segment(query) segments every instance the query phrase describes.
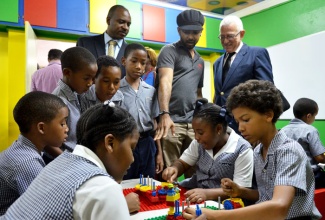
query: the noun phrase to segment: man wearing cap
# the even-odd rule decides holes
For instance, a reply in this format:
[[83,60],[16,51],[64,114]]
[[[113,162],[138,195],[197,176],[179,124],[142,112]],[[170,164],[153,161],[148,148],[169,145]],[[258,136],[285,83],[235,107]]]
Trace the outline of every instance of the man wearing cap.
[[198,10],[185,10],[177,16],[178,33],[180,37],[179,41],[165,46],[162,48],[158,57],[157,70],[159,84],[158,87],[158,95],[160,111],[159,122],[156,132],[156,139],[162,138],[162,145],[164,160],[167,167],[171,165],[175,160],[179,158],[183,151],[187,148],[194,138],[194,132],[191,125],[192,117],[194,111],[196,99],[202,97],[203,78],[204,68],[204,61],[194,49],[200,38],[203,29],[204,21],[204,17]]
[[128,35],[131,22],[131,17],[129,11],[124,6],[120,5],[113,5],[109,10],[106,20],[107,25],[107,30],[103,34],[91,36],[83,37],[79,38],[77,42],[77,46],[83,47],[87,49],[94,55],[96,59],[101,56],[108,55],[113,57],[120,63],[122,72],[122,79],[125,75],[125,67],[121,64],[121,60],[124,54],[125,49],[127,45],[126,41],[123,39]]

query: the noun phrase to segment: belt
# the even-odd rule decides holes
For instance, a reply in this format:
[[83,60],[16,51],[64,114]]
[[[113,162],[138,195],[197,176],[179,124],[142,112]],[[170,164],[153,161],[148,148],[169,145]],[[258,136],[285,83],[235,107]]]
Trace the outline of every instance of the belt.
[[138,138],[146,138],[152,135],[154,131],[152,130],[148,130],[150,131],[140,132],[140,137]]

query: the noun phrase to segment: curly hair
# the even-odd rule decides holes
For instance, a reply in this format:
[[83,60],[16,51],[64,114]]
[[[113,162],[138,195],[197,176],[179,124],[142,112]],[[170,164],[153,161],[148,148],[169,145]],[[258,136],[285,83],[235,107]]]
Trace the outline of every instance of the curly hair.
[[233,88],[230,94],[227,99],[226,105],[228,110],[231,111],[236,108],[241,107],[246,107],[262,114],[267,112],[271,110],[275,114],[271,122],[275,123],[283,112],[282,107],[282,101],[280,93],[273,83],[268,81],[260,80],[249,80],[244,83],[242,83],[237,86]]
[[61,58],[61,62],[62,70],[65,68],[70,68],[73,72],[78,71],[82,69],[84,65],[85,64],[89,65],[90,64],[97,64],[96,59],[91,52],[86,49],[82,47],[73,47],[65,50],[62,54]]
[[115,58],[108,56],[104,55],[97,58],[97,63],[98,69],[95,77],[97,78],[98,77],[100,73],[102,68],[105,67],[109,67],[111,66],[121,68],[120,64],[118,62]]
[[218,124],[222,124],[223,130],[225,133],[227,129],[227,117],[229,117],[229,115],[225,108],[221,108],[221,107],[215,104],[211,103],[209,103],[207,99],[203,98],[202,99],[198,99],[196,102],[196,106],[193,115],[193,119],[195,119],[199,118],[210,124],[214,129]]
[[299,98],[295,103],[293,107],[293,111],[295,118],[301,119],[305,116],[309,114],[315,115],[318,111],[318,107],[317,103],[313,100],[308,98]]
[[52,94],[47,93],[39,91],[34,91],[29,93],[28,93],[21,98],[17,103],[13,110],[13,115],[14,119],[18,125],[21,133],[25,134],[29,132],[32,124],[40,122],[49,122],[53,120],[56,116],[61,108],[68,106],[62,101],[62,99]]
[[82,145],[94,151],[100,141],[104,140],[105,136],[108,134],[112,134],[116,138],[121,141],[128,135],[132,134],[135,129],[137,129],[137,125],[134,119],[129,112],[123,109],[118,106],[111,107],[109,103],[103,104],[98,104],[88,109],[83,113],[78,121],[76,133],[77,137],[77,143]]

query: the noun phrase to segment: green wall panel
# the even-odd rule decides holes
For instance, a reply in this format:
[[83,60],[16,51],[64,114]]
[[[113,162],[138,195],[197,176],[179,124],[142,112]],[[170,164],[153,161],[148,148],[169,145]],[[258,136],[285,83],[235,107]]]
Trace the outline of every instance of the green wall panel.
[[[323,120],[317,120],[311,125],[313,126],[317,129],[320,135],[320,138],[323,145],[325,144],[325,121]],[[276,123],[276,127],[279,129],[289,124],[290,120],[280,120]]]
[[137,2],[133,2],[126,0],[117,0],[117,4],[122,5],[128,9],[130,13],[131,17],[131,24],[130,28],[129,33],[127,36],[127,38],[143,39],[142,38],[142,4]]
[[1,0],[0,3],[0,21],[11,22],[18,23],[18,17],[19,13],[18,8],[18,0]]
[[265,10],[242,18],[246,32],[246,34],[243,41],[249,45],[266,47],[289,41],[295,39],[325,30],[325,0],[293,0],[286,3]]
[[208,48],[219,49],[223,50],[220,40],[218,39],[219,31],[219,27],[221,20],[213,18],[206,17],[205,19],[206,25],[206,35],[207,43],[206,47]]

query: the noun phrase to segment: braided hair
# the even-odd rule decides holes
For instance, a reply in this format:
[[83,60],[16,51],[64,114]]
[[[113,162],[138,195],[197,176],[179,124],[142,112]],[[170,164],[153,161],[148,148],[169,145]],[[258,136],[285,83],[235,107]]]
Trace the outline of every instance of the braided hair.
[[231,117],[230,116],[226,109],[212,103],[209,103],[207,99],[203,98],[202,99],[198,99],[196,102],[196,106],[193,115],[193,119],[195,119],[199,118],[207,122],[212,125],[212,128],[215,128],[218,124],[222,124],[222,126],[225,133],[227,129],[227,117]]
[[95,151],[96,147],[100,141],[104,140],[104,138],[107,134],[111,134],[121,142],[125,137],[129,135],[136,129],[137,129],[137,125],[134,119],[129,112],[123,109],[111,102],[104,102],[104,104],[98,104],[90,108],[85,112],[81,116],[77,124],[77,143],[87,147],[93,151]]

